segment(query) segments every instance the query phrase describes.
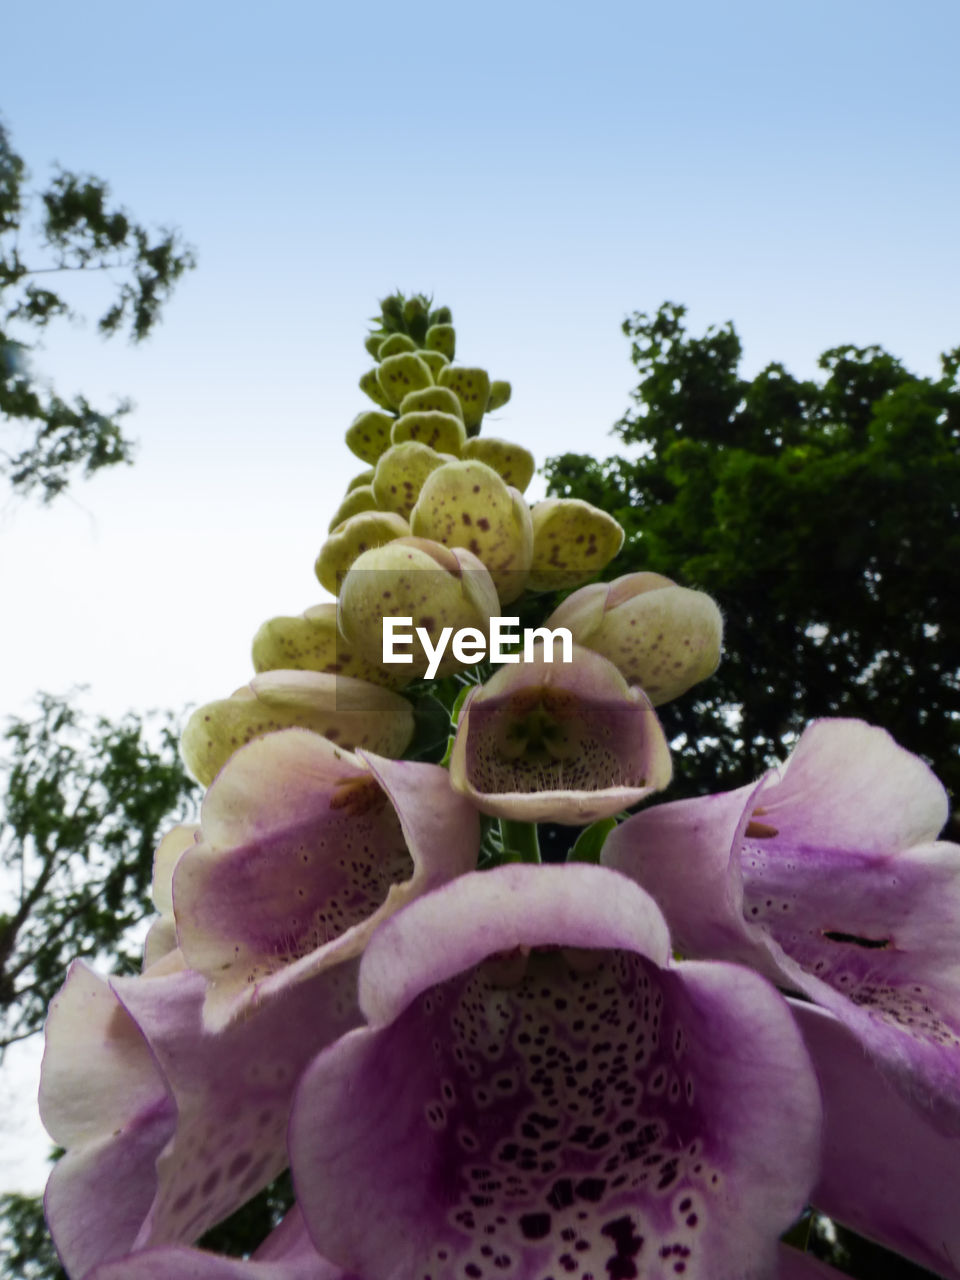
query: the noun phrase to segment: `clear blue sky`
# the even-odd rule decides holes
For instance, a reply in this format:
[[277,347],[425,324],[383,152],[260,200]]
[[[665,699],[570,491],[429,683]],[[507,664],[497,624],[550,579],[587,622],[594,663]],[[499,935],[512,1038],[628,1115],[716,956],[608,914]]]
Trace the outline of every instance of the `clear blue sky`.
[[[6,613],[0,711],[23,711],[33,690],[90,683],[90,705],[112,712],[222,697],[250,677],[249,640],[263,618],[299,611],[323,598],[311,566],[346,480],[363,466],[342,445],[342,431],[365,403],[355,381],[369,364],[361,342],[376,299],[393,288],[430,291],[454,309],[461,358],[512,380],[516,391],[497,428],[543,456],[566,449],[605,452],[633,381],[620,323],[628,311],[654,309],[667,298],[688,304],[693,328],[733,318],[743,338],[748,372],[776,358],[805,375],[828,345],[881,342],[921,372],[933,372],[939,350],[959,344],[960,93],[956,68],[960,21],[957,0],[631,3],[357,4],[65,1],[5,6],[0,23],[0,109],[16,146],[41,180],[51,161],[104,176],[139,219],[179,225],[198,251],[199,270],[180,287],[160,332],[141,350],[99,342],[88,330],[53,338],[35,363],[66,391],[83,390],[95,401],[131,393],[139,407],[130,427],[142,442],[137,466],[80,486],[53,510],[0,502],[0,585]],[[100,284],[78,284],[77,304],[94,306]]]

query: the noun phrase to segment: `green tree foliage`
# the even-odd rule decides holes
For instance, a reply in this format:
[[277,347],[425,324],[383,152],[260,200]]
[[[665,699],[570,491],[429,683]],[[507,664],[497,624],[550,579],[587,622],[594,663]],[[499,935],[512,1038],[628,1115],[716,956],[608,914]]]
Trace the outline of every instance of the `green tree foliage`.
[[106,272],[113,285],[111,300],[97,323],[104,337],[124,332],[136,343],[150,334],[178,279],[195,264],[193,253],[173,230],[148,231],[121,208],[111,204],[109,186],[99,178],[58,170],[45,190],[30,190],[24,161],[11,147],[7,131],[0,123],[0,418],[27,435],[28,442],[16,452],[0,451],[0,469],[15,492],[39,491],[47,502],[63,491],[80,469],[87,476],[105,467],[132,460],[132,444],[123,434],[122,421],[132,406],[125,400],[108,412],[97,409],[81,394],[68,403],[33,373],[29,353],[53,320],[76,317],[63,293],[45,283],[71,273]]
[[75,957],[99,958],[117,972],[139,972],[141,960],[140,939],[131,940],[130,931],[153,911],[150,896],[154,850],[172,823],[191,814],[197,789],[180,762],[177,729],[172,718],[129,715],[117,722],[84,714],[69,700],[40,694],[33,717],[11,719],[4,737],[6,759],[0,763],[4,785],[0,834],[0,1050],[39,1031],[51,999],[61,985],[67,965]]
[[623,324],[639,376],[633,406],[614,427],[625,453],[603,460],[572,453],[549,460],[546,470],[551,494],[583,498],[613,513],[627,529],[627,544],[606,575],[649,569],[713,593],[726,618],[725,655],[717,674],[678,704],[660,708],[667,729],[676,737],[680,778],[670,797],[743,785],[780,757],[805,722],[820,715],[858,716],[887,728],[904,746],[928,759],[956,797],[960,781],[960,348],[943,356],[940,377],[920,378],[880,347],[839,346],[822,354],[822,380],[798,380],[776,362],[750,380],[740,374],[741,341],[730,323],[693,337],[684,329],[684,307],[665,303],[654,316],[636,313]]

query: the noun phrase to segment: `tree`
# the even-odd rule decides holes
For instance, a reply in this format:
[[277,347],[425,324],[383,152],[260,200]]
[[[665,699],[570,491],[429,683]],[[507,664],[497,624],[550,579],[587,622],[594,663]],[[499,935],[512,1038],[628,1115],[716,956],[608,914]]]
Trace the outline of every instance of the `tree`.
[[150,894],[154,850],[168,827],[191,813],[198,788],[185,772],[178,754],[178,734],[172,717],[140,717],[130,713],[118,722],[85,715],[67,699],[40,694],[33,718],[12,718],[4,736],[8,751],[0,828],[0,864],[4,869],[0,917],[0,1051],[40,1030],[51,999],[61,985],[67,965],[74,957],[106,958],[117,972],[139,972],[142,946],[132,930],[153,911]]
[[[49,324],[58,318],[76,318],[65,296],[38,280],[73,273],[107,272],[115,284],[113,298],[97,322],[100,333],[107,337],[126,331],[133,342],[141,342],[152,330],[178,279],[195,265],[193,252],[173,230],[161,230],[153,235],[120,207],[111,205],[109,186],[98,178],[58,169],[45,190],[27,189],[28,174],[22,158],[12,149],[6,129],[0,123],[0,418],[25,430],[29,441],[17,452],[0,451],[0,468],[15,492],[39,491],[47,502],[62,492],[81,468],[87,476],[103,468],[132,460],[132,443],[123,434],[122,421],[132,407],[125,400],[106,413],[79,394],[71,404],[47,387],[33,372],[28,355]],[[40,216],[36,236],[31,237],[29,222],[36,207]],[[36,260],[22,256],[22,244],[32,242]]]
[[726,653],[717,673],[685,701],[659,709],[676,745],[679,780],[669,796],[743,785],[784,754],[804,722],[821,715],[857,716],[886,727],[902,744],[928,759],[955,797],[960,786],[960,388],[960,348],[944,355],[939,378],[920,378],[880,347],[837,346],[821,356],[822,381],[798,380],[775,362],[751,380],[740,374],[741,341],[729,322],[697,338],[685,332],[683,307],[666,302],[653,317],[638,312],[623,323],[639,378],[632,407],[613,429],[631,454],[599,460],[575,453],[553,458],[546,467],[550,493],[583,498],[613,513],[627,530],[627,544],[606,576],[649,569],[713,593],[726,615]]

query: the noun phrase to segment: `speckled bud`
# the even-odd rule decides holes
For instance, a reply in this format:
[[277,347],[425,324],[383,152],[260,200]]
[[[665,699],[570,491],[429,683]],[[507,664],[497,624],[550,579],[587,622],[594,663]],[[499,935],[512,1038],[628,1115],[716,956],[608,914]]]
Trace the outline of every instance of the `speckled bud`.
[[377,463],[373,485],[373,490],[380,508],[408,518],[416,502],[423,483],[430,472],[443,464],[444,459],[427,445],[414,441],[406,442],[391,446]]
[[416,343],[407,335],[403,333],[394,333],[385,338],[378,352],[378,359],[382,361],[390,356],[410,352],[417,352]]
[[422,390],[410,392],[402,401],[399,410],[401,415],[417,412],[436,411],[455,415],[463,421],[463,411],[459,398],[448,387],[434,386]]
[[507,381],[501,380],[494,380],[491,384],[487,407],[487,412],[493,412],[507,404],[511,398],[512,390],[511,384]]
[[315,565],[316,575],[323,587],[333,595],[338,595],[345,574],[357,557],[367,551],[410,533],[408,522],[394,512],[371,511],[355,515],[335,528],[321,549]]
[[375,411],[366,411],[357,415],[346,432],[346,442],[351,451],[363,461],[374,464],[382,454],[389,447],[392,429],[395,419],[391,414]]
[[346,492],[349,493],[361,486],[371,486],[375,472],[373,468],[369,468],[351,479],[348,484]]
[[411,529],[414,535],[430,538],[447,546],[466,548],[479,558],[489,571],[502,604],[517,599],[524,590],[532,558],[533,534],[529,507],[517,490],[511,488],[490,468],[478,461],[463,461],[445,464],[431,473],[424,483],[411,517]]
[[275,671],[259,675],[231,697],[204,705],[192,714],[182,736],[181,749],[188,768],[203,785],[209,785],[230,756],[244,744],[278,730],[293,727],[307,728],[349,749],[360,747],[394,758],[401,756],[412,738],[414,725],[412,707],[403,697],[383,687],[348,677],[304,671]]
[[483,462],[497,472],[505,482],[523,493],[529,485],[535,471],[535,460],[532,454],[520,445],[494,437],[478,436],[467,441],[462,454],[464,459],[470,458]]
[[605,512],[580,499],[547,499],[536,504],[532,509],[534,536],[533,562],[529,584],[534,590],[555,590],[578,586],[596,576],[617,554],[624,540],[624,533],[619,523]]
[[466,432],[462,419],[456,415],[433,410],[429,411],[404,413],[396,421],[392,430],[392,443],[397,444],[410,440],[418,441],[438,451],[459,456],[466,441]]
[[434,379],[429,367],[414,353],[403,353],[387,357],[382,362],[377,371],[378,382],[390,408],[398,408],[403,399],[410,391],[423,389],[433,385]]
[[445,323],[436,323],[428,327],[425,338],[425,345],[428,350],[439,351],[450,361],[454,360],[456,341],[455,327],[451,324]]
[[431,351],[422,349],[417,352],[419,359],[428,366],[435,381],[438,379],[440,371],[449,365],[449,361],[445,355],[438,351]]
[[554,611],[546,626],[567,626],[576,642],[602,654],[614,663],[629,682],[641,684],[654,706],[679,696],[693,685],[711,675],[719,664],[723,624],[719,608],[707,593],[679,586],[670,579],[654,573],[640,572],[622,576],[610,583],[591,584],[573,593]]
[[366,512],[376,511],[378,506],[372,486],[361,485],[348,492],[333,516],[328,527],[332,530],[355,515]]
[[[395,664],[412,679],[426,675],[429,665],[428,655],[416,636],[416,627],[422,627],[430,637],[431,647],[436,648],[443,628],[473,628],[488,637],[490,618],[498,612],[499,604],[492,578],[477,557],[462,548],[448,548],[427,539],[413,537],[398,539],[358,558],[345,577],[339,599],[338,623],[345,638],[371,662],[383,661],[384,618],[411,617],[412,623],[404,628],[413,640],[396,652],[413,656],[413,663]],[[435,673],[439,678],[473,663],[461,662],[449,642]]]
[[358,384],[361,390],[380,407],[388,410],[393,407],[392,402],[387,397],[381,387],[378,378],[378,369],[374,368],[363,374],[359,380]]
[[488,375],[484,369],[449,366],[441,370],[437,380],[439,384],[453,390],[460,400],[463,411],[464,422],[469,435],[475,435],[479,429],[490,395],[490,383]]
[[404,677],[404,668],[369,663],[348,644],[337,628],[337,604],[331,601],[314,606],[297,617],[278,617],[269,620],[262,625],[255,636],[252,649],[253,665],[257,673],[278,670],[303,670],[351,677],[377,684],[399,687],[408,682]]

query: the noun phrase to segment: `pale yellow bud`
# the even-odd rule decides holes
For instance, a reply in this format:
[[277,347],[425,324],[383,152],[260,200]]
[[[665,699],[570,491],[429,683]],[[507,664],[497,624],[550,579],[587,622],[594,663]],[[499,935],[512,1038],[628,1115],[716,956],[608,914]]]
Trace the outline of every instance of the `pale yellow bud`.
[[618,552],[623,543],[624,533],[619,523],[605,512],[579,499],[553,499],[538,502],[532,509],[534,540],[533,561],[529,584],[534,590],[558,590],[580,585],[599,574]]
[[199,707],[189,719],[181,741],[182,754],[189,769],[203,785],[209,785],[232,754],[246,743],[281,729],[296,727],[307,728],[346,748],[363,747],[389,757],[401,757],[413,736],[413,708],[403,697],[383,687],[352,678],[304,671],[280,671],[261,674],[231,697]]
[[347,430],[345,438],[347,445],[355,455],[365,462],[374,464],[390,445],[391,432],[395,419],[391,414],[375,411],[366,411],[357,415]]
[[459,456],[466,441],[466,431],[461,417],[453,414],[432,410],[404,413],[395,422],[392,432],[392,443],[399,444],[409,440],[418,441],[437,451]]
[[377,378],[382,392],[391,408],[398,408],[405,396],[411,391],[424,389],[434,384],[434,379],[429,367],[416,355],[411,352],[388,356],[377,368]]
[[417,441],[407,441],[390,447],[377,464],[372,488],[379,508],[408,518],[417,500],[421,488],[429,473],[443,464],[444,459],[430,447]]
[[640,572],[622,576],[612,582],[592,584],[573,593],[554,611],[546,625],[568,627],[575,641],[612,660],[627,680],[641,685],[654,706],[670,701],[713,673],[719,664],[723,624],[719,608],[707,593],[676,585],[672,580],[656,573]]
[[490,396],[490,381],[487,373],[484,369],[458,366],[449,366],[441,370],[437,380],[439,384],[452,390],[459,398],[463,411],[464,422],[469,434],[474,435],[478,430]]
[[358,556],[371,549],[408,534],[410,530],[407,521],[393,512],[370,511],[353,516],[335,528],[321,549],[315,565],[316,576],[327,591],[334,595],[338,594],[344,575]]
[[492,579],[479,559],[463,548],[449,548],[421,537],[401,538],[358,557],[346,576],[339,597],[338,623],[345,638],[372,663],[384,661],[384,619],[411,618],[404,630],[412,639],[401,648],[404,655],[412,655],[413,662],[394,664],[412,679],[426,675],[431,663],[427,648],[415,634],[419,627],[428,635],[430,649],[437,652],[442,632],[449,627],[442,656],[434,674],[442,677],[473,663],[457,659],[449,636],[467,627],[477,630],[487,640],[490,620],[500,606]]
[[304,670],[351,677],[379,684],[400,687],[406,682],[403,667],[386,667],[368,662],[358,654],[339,632],[337,626],[337,606],[335,602],[326,602],[308,609],[300,617],[277,617],[265,622],[258,631],[253,642],[253,662],[256,673],[275,670]]
[[535,471],[535,460],[532,454],[522,446],[494,437],[478,436],[467,440],[461,455],[465,459],[474,459],[483,462],[497,472],[505,482],[523,493],[529,485]]
[[378,506],[373,488],[368,485],[362,485],[354,488],[348,492],[330,521],[329,528],[332,530],[352,517],[361,513],[376,511]]
[[425,482],[411,517],[411,529],[414,535],[430,538],[447,546],[466,548],[480,559],[490,573],[502,604],[515,600],[524,590],[532,559],[533,537],[530,510],[521,495],[509,486],[489,467],[479,461],[463,461],[445,464],[431,473]]

